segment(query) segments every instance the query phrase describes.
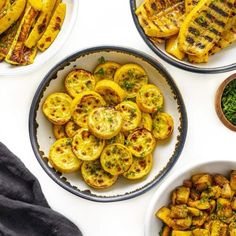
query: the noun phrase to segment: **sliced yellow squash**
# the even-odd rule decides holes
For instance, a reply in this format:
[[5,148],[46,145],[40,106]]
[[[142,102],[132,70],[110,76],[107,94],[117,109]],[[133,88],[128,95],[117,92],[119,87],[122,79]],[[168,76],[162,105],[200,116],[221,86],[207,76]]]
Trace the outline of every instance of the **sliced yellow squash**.
[[85,128],[82,128],[78,130],[74,136],[72,142],[72,150],[77,157],[82,160],[87,161],[91,161],[96,159],[99,158],[100,155],[104,147],[105,143],[105,141],[101,139],[99,139],[93,135],[92,134],[89,130]]
[[71,139],[69,138],[63,138],[58,140],[51,146],[49,154],[49,163],[57,170],[62,173],[69,173],[73,172],[78,171],[82,163],[82,161],[77,158],[72,151],[71,146]]
[[151,132],[147,130],[144,128],[139,128],[141,129],[137,129],[128,135],[127,139],[126,144],[128,148],[133,155],[137,157],[141,157],[149,155],[154,150],[156,143],[156,141]]
[[83,91],[85,92],[81,92],[78,96],[77,95],[74,99],[71,106],[72,119],[75,123],[81,127],[88,127],[87,121],[88,117],[88,115],[94,108],[104,106],[106,105],[106,103],[102,97],[97,93],[93,91]]
[[34,9],[39,11],[42,10],[43,6],[43,4],[42,0],[28,0],[29,3]]
[[66,132],[65,131],[65,126],[63,125],[54,125],[53,123],[53,133],[56,139],[66,138],[67,136]]
[[99,160],[94,160],[96,161],[86,161],[82,164],[81,171],[82,176],[86,184],[87,184],[91,187],[92,187],[96,189],[104,189],[109,187],[113,185],[116,181],[118,176],[116,176],[112,175],[104,170],[103,169],[101,165]]
[[188,58],[189,62],[197,64],[198,63],[204,63],[208,62],[209,58],[209,53],[204,54],[206,55],[200,56],[188,55]]
[[109,173],[113,175],[118,175],[123,173],[128,170],[131,165],[133,161],[133,160],[132,156],[130,152],[124,145],[115,143],[116,144],[113,144],[106,146],[101,155],[100,161],[101,161],[102,168]]
[[148,130],[148,131],[152,131],[152,118],[150,114],[146,113],[142,113],[141,117],[141,121],[138,127],[139,128],[144,128]]
[[42,11],[41,11],[39,16],[26,41],[25,42],[25,46],[29,48],[36,46],[38,41],[42,36],[47,27],[48,24],[51,18],[52,12],[53,14],[53,9],[56,2],[56,0],[44,0],[43,3]]
[[108,139],[106,141],[106,145],[108,145],[116,143],[124,144],[125,139],[124,134],[120,132],[121,133],[117,133],[119,134],[113,137],[114,138]]
[[70,108],[72,101],[71,97],[64,93],[53,93],[48,96],[44,102],[42,107],[44,115],[48,118],[48,120],[54,124],[58,125],[62,125],[66,123],[70,120],[71,116],[71,110]]
[[140,179],[148,175],[152,168],[152,163],[153,161],[152,154],[149,154],[149,155],[142,157],[137,157],[133,156],[133,162],[131,166],[127,171],[122,174],[125,178],[132,180]]
[[180,60],[183,60],[185,56],[185,53],[181,51],[178,45],[178,35],[175,35],[171,37],[166,40],[165,47],[166,52]]
[[61,29],[62,26],[65,18],[66,12],[66,4],[64,3],[60,3],[56,9],[45,31],[40,39],[37,44],[38,49],[42,51],[44,51],[49,48],[56,38]]
[[0,13],[2,11],[7,2],[7,0],[1,0],[0,3]]
[[65,128],[66,135],[71,138],[75,135],[77,131],[80,127],[73,121],[68,121],[70,122],[66,123]]
[[13,24],[19,19],[25,7],[27,1],[25,0],[15,0],[15,2],[11,5],[1,14],[0,19],[0,34],[2,34],[4,32]]
[[122,102],[126,96],[126,92],[116,83],[110,80],[107,80],[105,79],[98,82],[95,87],[95,91],[101,95],[103,97],[107,104],[112,105],[117,105],[117,104]]
[[97,137],[103,139],[109,139],[115,136],[120,132],[122,125],[123,121],[122,116],[119,111],[111,107],[97,107],[99,108],[95,108],[89,113],[88,120],[88,126],[92,133]]
[[95,85],[95,79],[93,75],[89,72],[85,70],[81,69],[74,69],[74,70],[70,72],[67,76],[65,80],[65,87],[67,91],[71,97],[75,97],[81,93],[82,91],[93,90]]

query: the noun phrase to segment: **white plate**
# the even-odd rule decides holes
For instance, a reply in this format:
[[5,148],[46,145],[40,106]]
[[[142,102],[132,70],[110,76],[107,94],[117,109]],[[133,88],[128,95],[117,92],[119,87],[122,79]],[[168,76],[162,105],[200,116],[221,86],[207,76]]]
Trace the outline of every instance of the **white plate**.
[[163,181],[162,185],[159,187],[153,196],[151,201],[146,212],[144,222],[145,220],[145,236],[157,236],[160,231],[161,231],[163,223],[155,217],[155,212],[162,207],[170,203],[170,195],[173,190],[178,186],[182,185],[184,180],[189,179],[193,174],[205,172],[206,173],[216,174],[217,173],[227,176],[232,169],[236,169],[236,162],[224,160],[225,161],[219,161],[207,162],[193,166],[178,170],[179,171],[171,175]]
[[233,43],[228,47],[224,49],[212,56],[210,56],[209,61],[208,63],[194,64],[190,63],[186,61],[182,61],[172,56],[165,51],[165,45],[164,43],[156,45],[150,41],[148,37],[147,37],[139,23],[138,19],[135,13],[136,8],[140,6],[144,1],[145,0],[130,0],[131,10],[133,16],[134,22],[140,34],[147,45],[159,56],[164,60],[173,65],[182,69],[194,72],[203,73],[220,73],[228,71],[231,71],[236,69],[236,57],[235,59],[236,51],[236,42]]
[[25,66],[13,66],[9,64],[4,62],[4,61],[0,63],[0,76],[12,76],[24,74],[29,73],[35,70],[40,66],[45,63],[57,53],[66,41],[70,34],[73,27],[74,27],[77,17],[79,1],[77,0],[63,0],[64,3],[66,3],[66,14],[64,22],[60,32],[59,33],[56,39],[50,47],[44,52],[43,53],[39,52],[38,53],[33,64]]
[[[146,55],[130,49],[115,47],[96,47],[79,52],[65,59],[52,69],[44,79],[37,90],[31,106],[29,123],[31,143],[38,160],[46,172],[60,185],[64,188],[77,195],[90,200],[99,201],[114,201],[127,199],[143,193],[158,183],[171,168],[178,158],[182,150],[186,136],[187,126],[187,119],[183,102],[180,94],[173,80],[166,70],[156,61]],[[141,65],[147,72],[151,83],[155,84],[160,88],[164,95],[165,101],[165,111],[171,114],[174,120],[175,126],[173,134],[169,141],[159,142],[154,153],[154,164],[151,172],[145,179],[138,181],[129,181],[121,177],[111,188],[102,191],[93,189],[87,186],[81,178],[80,173],[70,174],[62,174],[58,173],[48,165],[48,161],[47,157],[49,152],[50,147],[55,140],[52,133],[52,127],[43,114],[41,108],[46,97],[50,94],[57,91],[64,91],[64,80],[67,74],[75,68],[81,68],[92,72],[98,63],[98,59],[103,56],[107,60],[111,60],[123,64],[132,62]]]

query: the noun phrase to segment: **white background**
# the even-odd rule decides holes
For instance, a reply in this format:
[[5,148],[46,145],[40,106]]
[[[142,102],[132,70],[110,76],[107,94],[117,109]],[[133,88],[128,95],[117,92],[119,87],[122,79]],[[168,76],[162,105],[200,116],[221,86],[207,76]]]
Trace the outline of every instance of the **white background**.
[[[32,150],[28,133],[28,119],[31,102],[37,87],[46,74],[55,64],[65,57],[74,52],[88,47],[100,45],[114,45],[131,47],[145,52],[153,56],[165,66],[173,77],[183,96],[188,114],[188,133],[184,149],[180,158],[170,173],[176,172],[181,167],[209,160],[222,159],[236,159],[236,133],[229,130],[222,125],[215,113],[214,104],[215,93],[221,82],[233,72],[213,75],[194,74],[176,68],[162,61],[146,46],[136,29],[130,11],[129,0],[80,0],[79,5],[77,23],[69,39],[54,58],[45,63],[43,67],[29,74],[17,77],[0,77],[0,140],[23,161],[32,173],[39,179],[44,193],[51,207],[55,210],[63,214],[79,226],[85,236],[139,236],[143,235],[145,211],[153,194],[158,189],[158,185],[147,193],[133,199],[115,203],[98,203],[84,200],[64,190],[51,180],[43,170],[37,161]],[[161,184],[166,184],[164,179]]]

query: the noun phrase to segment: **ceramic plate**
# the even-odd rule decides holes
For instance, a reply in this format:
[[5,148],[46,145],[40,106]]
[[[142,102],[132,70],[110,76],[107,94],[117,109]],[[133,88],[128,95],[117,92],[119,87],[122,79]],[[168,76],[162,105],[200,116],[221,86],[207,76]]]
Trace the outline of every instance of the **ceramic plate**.
[[194,72],[203,73],[220,73],[228,71],[231,71],[236,69],[236,60],[234,55],[236,54],[236,43],[234,43],[220,52],[215,54],[214,56],[210,56],[209,62],[208,63],[196,64],[192,64],[185,61],[181,61],[172,56],[165,51],[165,47],[164,43],[157,46],[149,40],[149,39],[145,34],[143,30],[138,21],[138,19],[135,13],[136,8],[139,7],[144,0],[130,0],[131,11],[133,16],[133,19],[138,30],[141,36],[147,45],[159,56],[164,60],[173,65],[182,69]]
[[[71,192],[81,197],[91,200],[105,202],[123,200],[137,196],[148,190],[160,181],[170,170],[178,158],[184,145],[187,129],[187,120],[185,108],[181,95],[172,78],[162,65],[155,60],[144,54],[130,49],[115,47],[97,47],[80,51],[65,59],[53,68],[45,77],[36,92],[30,109],[29,126],[30,137],[33,149],[38,160],[41,165],[51,178],[61,186]],[[159,142],[154,154],[154,165],[150,174],[144,179],[132,182],[120,177],[116,184],[107,190],[99,191],[88,187],[81,178],[80,173],[70,174],[62,174],[57,172],[48,165],[48,157],[49,149],[54,141],[51,125],[44,116],[41,109],[43,103],[46,97],[50,94],[57,91],[64,91],[64,79],[67,74],[75,68],[82,68],[89,71],[93,71],[95,67],[98,63],[98,59],[103,56],[106,60],[111,60],[123,64],[131,62],[141,65],[147,72],[151,83],[155,84],[160,88],[164,95],[165,101],[165,111],[169,113],[173,116],[175,125],[174,133],[168,142]]]
[[145,215],[145,229],[144,227],[145,232],[144,236],[156,236],[161,231],[162,227],[162,222],[155,217],[156,211],[165,205],[168,205],[170,201],[170,193],[178,186],[183,185],[183,180],[189,179],[193,174],[201,173],[220,174],[227,176],[232,169],[236,169],[236,162],[224,160],[225,161],[218,161],[208,162],[204,163],[178,170],[175,174],[170,175],[165,181],[157,190],[153,196]]
[[61,48],[66,41],[71,31],[75,24],[77,16],[78,10],[79,1],[77,0],[64,0],[62,1],[66,3],[67,8],[66,12],[66,16],[62,27],[61,30],[56,39],[50,47],[46,51],[42,53],[38,52],[38,53],[33,64],[25,66],[13,66],[9,64],[4,62],[0,63],[0,76],[3,75],[8,76],[12,76],[29,73],[35,70],[55,55]]

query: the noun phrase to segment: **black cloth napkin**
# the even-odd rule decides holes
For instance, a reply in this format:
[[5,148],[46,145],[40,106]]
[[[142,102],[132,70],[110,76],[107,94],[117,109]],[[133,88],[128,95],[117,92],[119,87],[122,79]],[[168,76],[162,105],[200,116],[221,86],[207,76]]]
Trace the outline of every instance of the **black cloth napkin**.
[[0,142],[0,236],[82,236],[82,234],[76,225],[75,225],[62,215],[52,210],[48,204],[42,192],[39,182],[17,157],[12,153]]

